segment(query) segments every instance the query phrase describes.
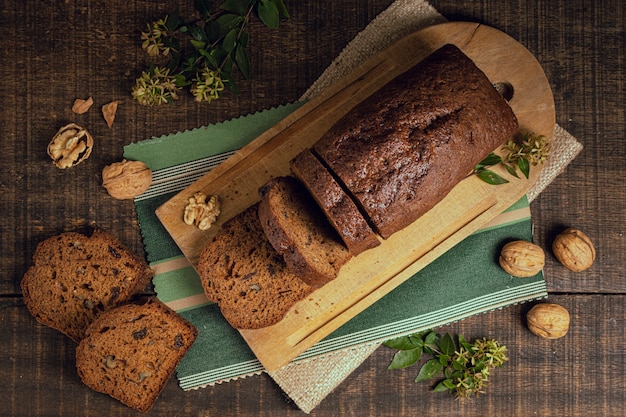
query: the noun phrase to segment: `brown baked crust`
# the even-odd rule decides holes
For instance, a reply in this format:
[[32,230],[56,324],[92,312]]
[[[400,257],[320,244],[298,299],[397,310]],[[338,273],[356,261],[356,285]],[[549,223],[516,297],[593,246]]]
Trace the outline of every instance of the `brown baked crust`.
[[304,186],[295,177],[285,176],[271,179],[259,189],[261,200],[258,210],[259,220],[266,236],[273,247],[284,259],[289,269],[301,279],[314,288],[318,288],[335,278],[339,270],[351,257],[350,253]]
[[283,258],[274,249],[265,236],[258,217],[258,204],[254,204],[226,222],[216,236],[203,247],[198,262],[197,269],[205,293],[209,300],[216,302],[227,321],[235,328],[250,329],[265,327],[279,322],[293,305],[311,293],[312,288],[301,280],[288,269]]
[[102,313],[128,301],[135,295],[145,289],[153,276],[153,272],[146,262],[131,251],[114,237],[103,231],[97,229],[89,236],[74,232],[67,232],[51,237],[39,244],[33,257],[33,264],[26,272],[21,282],[21,288],[27,308],[38,321],[63,333],[76,342],[81,340],[87,327]]
[[127,304],[106,312],[90,325],[76,350],[76,367],[81,380],[93,390],[107,394],[128,406],[142,412],[149,411],[182,359],[194,342],[198,334],[196,328],[181,316],[161,302],[156,299],[150,299],[144,304]]
[[335,229],[338,233],[352,255],[355,256],[367,250],[380,245],[380,241],[359,210],[355,203],[342,187],[333,177],[327,169],[309,149],[305,149],[290,162],[291,171],[306,187]]
[[480,69],[455,46],[446,45],[433,53],[407,72],[397,77],[354,108],[328,131],[314,146],[314,151],[340,180],[365,211],[379,234],[385,238],[413,222],[445,197],[454,186],[467,176],[476,163],[514,134],[518,127],[514,113]]

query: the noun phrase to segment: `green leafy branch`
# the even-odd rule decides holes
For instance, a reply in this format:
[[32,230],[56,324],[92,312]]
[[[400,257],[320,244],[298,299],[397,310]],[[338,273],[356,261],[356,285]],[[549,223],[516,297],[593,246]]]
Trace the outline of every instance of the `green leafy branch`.
[[536,135],[532,133],[526,133],[518,140],[509,140],[502,148],[506,155],[504,158],[492,152],[474,167],[473,174],[477,175],[481,180],[493,185],[508,183],[508,180],[488,168],[497,165],[502,165],[510,175],[520,178],[517,172],[518,169],[528,180],[530,173],[530,167],[545,162],[549,155],[550,148],[550,144],[546,137],[542,135]]
[[250,62],[247,50],[250,38],[247,28],[252,16],[257,16],[264,25],[271,29],[278,29],[281,18],[290,18],[282,0],[224,0],[215,11],[210,0],[196,0],[194,4],[200,18],[191,22],[186,21],[176,12],[170,13],[166,17],[147,25],[147,32],[141,32],[142,47],[150,57],[167,61],[162,64],[154,63],[137,78],[131,94],[140,104],[149,106],[171,103],[178,98],[181,90],[187,86],[197,102],[210,102],[220,97],[225,88],[234,92],[238,91],[233,72],[236,68],[245,80],[250,80]]
[[399,369],[408,367],[420,361],[425,353],[433,357],[423,364],[414,382],[419,382],[439,378],[439,382],[435,386],[433,391],[438,392],[448,391],[460,399],[468,398],[473,394],[477,396],[484,392],[492,368],[501,367],[508,359],[508,351],[506,347],[501,345],[496,340],[478,339],[473,343],[467,342],[462,336],[458,335],[458,345],[449,333],[442,335],[430,330],[416,334],[393,339],[384,343],[387,347],[397,350],[388,369]]

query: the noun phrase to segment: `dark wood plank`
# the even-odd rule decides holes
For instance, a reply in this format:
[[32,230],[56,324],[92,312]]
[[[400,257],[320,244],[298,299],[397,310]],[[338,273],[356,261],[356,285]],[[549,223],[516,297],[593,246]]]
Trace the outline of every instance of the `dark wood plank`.
[[[145,24],[174,9],[190,14],[192,1],[31,1],[0,0],[0,73],[3,95],[0,105],[1,148],[0,152],[0,380],[4,381],[0,411],[1,416],[60,415],[138,415],[134,411],[83,386],[74,371],[74,346],[67,338],[36,323],[22,304],[19,283],[38,242],[63,230],[83,230],[96,226],[110,231],[139,253],[144,252],[132,201],[113,201],[99,184],[102,167],[121,158],[126,143],[223,120],[296,100],[335,58],[352,38],[393,0],[343,0],[339,2],[286,2],[292,17],[276,32],[256,26],[252,29],[252,81],[240,83],[241,93],[210,104],[197,104],[186,94],[176,105],[154,109],[140,107],[128,96],[135,78],[146,65],[138,37]],[[447,326],[442,330],[474,337],[494,337],[510,347],[511,361],[495,372],[487,395],[463,404],[441,394],[428,393],[428,385],[412,383],[417,370],[387,371],[393,352],[381,347],[313,411],[312,416],[359,415],[451,415],[460,416],[507,415],[575,416],[623,414],[626,389],[621,373],[625,365],[623,333],[624,325],[626,245],[623,226],[626,201],[624,174],[626,117],[624,111],[626,33],[623,0],[524,1],[470,0],[432,0],[432,4],[448,19],[482,22],[507,32],[533,52],[545,70],[553,88],[558,123],[584,143],[584,152],[532,203],[536,241],[547,249],[557,232],[565,226],[577,227],[589,234],[598,247],[598,262],[584,273],[569,273],[549,253],[545,272],[551,299],[567,307],[572,315],[572,329],[567,337],[552,342],[530,335],[522,318],[528,306],[513,306]],[[190,392],[182,392],[173,378],[149,415],[216,415],[303,416],[266,374]],[[44,148],[57,129],[71,120],[84,125],[94,134],[97,143],[90,159],[69,171],[61,171],[51,165]],[[123,99],[113,128],[107,128],[98,108],[112,99]],[[70,110],[74,98],[92,95],[96,103],[89,113],[77,117]]]
[[[622,295],[561,295],[549,297],[549,301],[563,305],[570,311],[572,321],[570,332],[563,339],[551,340],[538,338],[528,331],[525,322],[525,313],[530,305],[520,305],[492,312],[450,325],[440,330],[463,335],[469,340],[482,337],[495,338],[508,347],[510,361],[492,373],[486,395],[464,402],[456,401],[447,394],[429,392],[430,384],[413,382],[418,370],[417,366],[401,370],[386,370],[394,351],[382,346],[310,414],[314,416],[359,415],[393,416],[417,414],[449,416],[520,415],[563,416],[620,415],[626,402],[626,383],[620,374],[626,365],[624,352],[623,330],[626,317],[626,297]],[[93,392],[81,383],[74,369],[74,345],[68,339],[54,331],[36,324],[19,301],[1,300],[0,307],[3,318],[0,322],[0,364],[0,379],[9,382],[5,392],[10,400],[0,411],[0,415],[22,416],[35,415],[97,415],[123,416],[136,414],[109,397]],[[184,392],[171,380],[149,415],[164,415],[189,414],[231,416],[238,415],[277,416],[303,415],[266,374],[194,391]]]

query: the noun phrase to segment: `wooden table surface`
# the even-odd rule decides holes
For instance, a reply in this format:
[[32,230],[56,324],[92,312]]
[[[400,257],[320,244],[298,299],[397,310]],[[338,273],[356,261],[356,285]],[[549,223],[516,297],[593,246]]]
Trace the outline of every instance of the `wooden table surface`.
[[[197,104],[186,94],[173,106],[142,108],[129,96],[134,80],[146,65],[138,34],[147,24],[178,8],[181,14],[192,13],[192,0],[160,2],[132,0],[84,1],[0,1],[0,82],[3,86],[0,104],[0,224],[1,232],[0,295],[0,416],[78,415],[139,415],[111,398],[91,391],[80,382],[74,367],[74,344],[61,334],[36,323],[25,308],[19,288],[20,279],[30,264],[37,242],[63,231],[84,231],[96,226],[106,229],[140,254],[144,251],[132,201],[113,201],[100,185],[101,168],[122,158],[123,146],[134,141],[217,122],[296,100],[360,30],[393,1],[389,0],[343,0],[332,2],[286,2],[292,17],[275,32],[253,25],[251,42],[252,82],[240,84],[240,95],[229,94],[212,104]],[[312,412],[312,416],[396,416],[424,414],[442,416],[622,416],[626,400],[624,327],[626,319],[626,246],[624,214],[626,210],[625,73],[626,28],[623,0],[516,0],[504,2],[493,0],[438,0],[431,3],[449,20],[482,22],[508,33],[532,51],[544,68],[554,92],[557,122],[581,141],[585,149],[531,205],[537,243],[547,248],[557,232],[568,225],[585,231],[597,245],[598,257],[592,268],[579,274],[568,271],[548,252],[545,273],[550,301],[566,306],[573,318],[569,334],[560,340],[543,340],[528,332],[523,317],[528,305],[512,306],[439,329],[467,337],[494,337],[509,348],[511,361],[493,373],[487,395],[462,403],[445,394],[429,392],[429,384],[413,382],[418,369],[386,370],[394,352],[382,346]],[[293,416],[304,415],[282,392],[266,374],[185,393],[172,378],[148,415],[212,416],[217,415]],[[66,172],[53,167],[46,153],[46,146],[59,127],[72,121],[85,125],[97,139],[89,160]],[[99,111],[101,104],[122,99],[113,128],[107,127]],[[94,109],[80,117],[70,112],[74,99],[94,96]]]

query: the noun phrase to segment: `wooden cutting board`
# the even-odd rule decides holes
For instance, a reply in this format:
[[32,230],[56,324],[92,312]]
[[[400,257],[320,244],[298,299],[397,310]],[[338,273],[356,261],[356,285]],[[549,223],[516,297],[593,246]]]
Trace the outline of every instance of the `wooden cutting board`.
[[[313,145],[324,132],[349,110],[387,82],[409,68],[446,43],[455,44],[468,55],[493,83],[506,83],[513,88],[513,97],[509,102],[519,121],[521,131],[532,131],[552,139],[555,122],[554,102],[549,84],[541,67],[532,54],[512,38],[498,30],[476,23],[455,22],[433,26],[409,35],[362,65],[352,73],[319,96],[307,103],[224,162],[158,208],[156,214],[192,265],[196,265],[200,251],[206,242],[214,236],[222,223],[259,200],[257,189],[271,177],[289,174],[288,161],[302,150]],[[369,306],[506,209],[525,194],[537,178],[541,167],[532,167],[530,180],[512,178],[510,183],[497,186],[489,185],[472,176],[461,182],[444,200],[408,227],[392,236],[379,247],[365,252],[349,261],[341,270],[338,277],[293,307],[280,323],[263,329],[239,331],[267,371],[273,371],[283,366]],[[188,199],[197,191],[219,195],[222,202],[222,212],[216,225],[205,233],[185,224],[182,215]],[[505,170],[500,170],[503,176],[509,177]]]

